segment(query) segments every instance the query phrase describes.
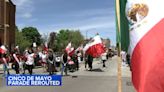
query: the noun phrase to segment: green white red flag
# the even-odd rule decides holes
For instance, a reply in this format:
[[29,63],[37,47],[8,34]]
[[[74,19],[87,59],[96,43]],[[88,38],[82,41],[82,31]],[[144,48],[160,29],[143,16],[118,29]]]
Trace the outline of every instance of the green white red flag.
[[68,42],[68,44],[65,49],[65,50],[69,56],[72,56],[73,55],[75,51],[74,47],[72,47],[71,41],[69,44]]
[[[123,3],[120,3],[120,6],[126,6],[125,11],[126,17],[129,22],[128,23],[124,22],[120,22],[120,25],[123,24],[129,25],[129,30],[123,30],[129,32],[130,43],[129,48],[131,56],[132,79],[133,84],[137,91],[138,92],[164,92],[164,12],[162,11],[164,8],[164,0],[126,0],[120,0],[120,2],[126,2],[126,5],[123,5]],[[121,34],[121,38],[126,36],[122,35]],[[122,16],[121,11],[119,17]],[[123,10],[120,7],[120,11]],[[121,17],[120,20],[121,21]]]
[[93,37],[93,39],[87,44],[86,45],[83,49],[84,53],[88,54],[89,55],[90,55],[95,58],[99,57],[105,52],[105,48],[103,43],[102,42],[101,37],[99,35],[95,35],[97,36]]

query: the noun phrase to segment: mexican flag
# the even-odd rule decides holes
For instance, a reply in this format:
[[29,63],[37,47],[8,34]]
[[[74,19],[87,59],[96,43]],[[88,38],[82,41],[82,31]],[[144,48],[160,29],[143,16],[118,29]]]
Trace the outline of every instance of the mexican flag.
[[94,37],[93,38],[89,43],[85,44],[87,45],[83,48],[84,53],[88,54],[89,55],[90,55],[95,58],[99,57],[105,52],[105,48],[103,43],[102,42],[101,38],[98,34]]
[[[119,4],[117,4],[116,13],[117,11],[117,21],[118,27],[120,27],[118,31],[120,34],[120,39],[125,41],[127,41],[123,39],[127,36],[121,33],[121,31],[125,32],[129,32],[129,49],[131,56],[132,79],[133,84],[137,91],[138,92],[164,92],[164,12],[162,11],[164,8],[164,0],[126,0],[119,0]],[[126,25],[130,28],[127,30],[123,30],[120,25]],[[121,19],[123,18],[128,20],[128,22],[127,22]],[[125,46],[122,44],[121,42],[121,46]],[[120,8],[123,7],[125,8]]]
[[72,56],[73,55],[75,51],[74,47],[72,47],[71,41],[69,44],[68,42],[68,44],[65,49],[65,50],[69,56]]

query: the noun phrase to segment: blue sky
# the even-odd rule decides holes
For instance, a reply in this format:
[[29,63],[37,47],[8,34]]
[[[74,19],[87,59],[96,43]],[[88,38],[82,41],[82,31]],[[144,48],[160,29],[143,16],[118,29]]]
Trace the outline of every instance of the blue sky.
[[11,0],[17,5],[16,16],[16,25],[20,28],[22,28],[26,26],[33,26],[37,28],[41,34],[47,34],[53,31],[57,32],[61,29],[79,29],[84,36],[86,36],[86,32],[88,37],[92,37],[97,33],[99,33],[102,38],[110,38],[113,44],[115,45],[116,41],[115,22],[115,21],[114,0]]

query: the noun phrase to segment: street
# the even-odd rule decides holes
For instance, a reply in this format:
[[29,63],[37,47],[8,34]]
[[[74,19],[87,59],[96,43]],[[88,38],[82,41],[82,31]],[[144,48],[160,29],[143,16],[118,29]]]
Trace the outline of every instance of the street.
[[[4,81],[5,83],[4,79],[1,78],[0,81],[0,92],[117,92],[117,71],[117,58],[116,56],[111,59],[109,59],[106,63],[107,68],[103,68],[101,63],[100,60],[95,60],[93,64],[93,71],[88,71],[84,68],[84,64],[81,64],[80,66],[80,70],[76,72],[72,73],[69,73],[69,76],[64,76],[62,80],[62,86],[56,86],[58,87],[51,86],[29,87],[9,87],[5,86]],[[122,66],[122,92],[135,92],[133,87],[131,83],[131,78],[129,68],[126,66]],[[34,70],[35,73],[42,72],[42,69],[39,68]],[[0,76],[2,75],[1,73]],[[57,74],[59,74],[58,72]]]

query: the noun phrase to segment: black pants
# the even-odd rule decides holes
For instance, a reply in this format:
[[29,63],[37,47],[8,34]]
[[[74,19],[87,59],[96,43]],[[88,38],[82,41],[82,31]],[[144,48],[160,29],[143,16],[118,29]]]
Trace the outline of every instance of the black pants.
[[33,65],[27,65],[27,69],[28,69],[30,75],[32,75],[33,71]]
[[19,74],[19,66],[18,62],[14,62],[15,67],[14,71],[15,69],[16,74]]
[[88,61],[86,59],[85,64],[85,68],[87,68]]
[[106,60],[102,60],[103,62],[103,67],[107,67],[105,65]]
[[88,64],[91,71],[92,69],[92,61],[88,61]]
[[77,61],[75,61],[76,66],[76,70],[79,70],[79,62]]

